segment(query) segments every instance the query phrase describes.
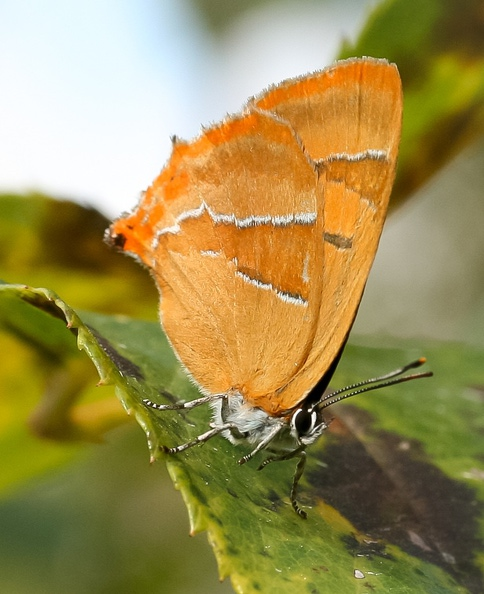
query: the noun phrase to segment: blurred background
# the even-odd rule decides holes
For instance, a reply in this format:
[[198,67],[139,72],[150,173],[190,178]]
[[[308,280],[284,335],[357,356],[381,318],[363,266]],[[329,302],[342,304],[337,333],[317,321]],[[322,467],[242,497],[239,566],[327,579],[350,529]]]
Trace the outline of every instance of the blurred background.
[[170,154],[170,137],[175,134],[188,139],[198,134],[200,127],[240,109],[248,97],[285,78],[320,68],[334,60],[344,35],[355,37],[365,20],[371,3],[346,0],[338,2],[233,2],[130,0],[79,3],[51,0],[18,2],[3,0],[0,6],[1,66],[3,89],[0,99],[1,120],[0,186],[3,190],[40,189],[48,194],[73,198],[95,205],[111,217],[133,206],[141,190],[145,189],[160,170]]
[[[137,0],[85,0],[82,4],[64,0],[0,0],[0,193],[38,192],[94,207],[110,219],[135,205],[140,192],[151,183],[170,155],[170,135],[191,139],[205,125],[241,108],[246,99],[272,83],[329,65],[337,56],[343,39],[354,41],[377,2],[358,0]],[[188,521],[180,499],[159,466],[149,469],[144,437],[138,427],[125,427],[112,432],[103,446],[72,447],[71,465],[61,470],[53,463],[51,473],[42,468],[28,480],[13,481],[0,495],[0,585],[8,593],[53,592],[230,592],[230,584],[218,585],[215,561],[203,535],[188,539]],[[484,199],[484,142],[473,142],[392,215],[388,221],[355,328],[355,333],[434,338],[484,344]],[[7,448],[8,440],[0,441],[5,459],[22,455]],[[30,279],[10,278],[6,281],[27,283]],[[7,384],[10,396],[20,386]],[[418,20],[418,2],[410,0]]]

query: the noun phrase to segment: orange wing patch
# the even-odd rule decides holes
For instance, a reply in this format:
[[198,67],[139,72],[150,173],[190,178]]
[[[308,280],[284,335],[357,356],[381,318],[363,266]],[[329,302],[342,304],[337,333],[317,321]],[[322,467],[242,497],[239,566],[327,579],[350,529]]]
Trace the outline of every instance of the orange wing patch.
[[402,107],[400,80],[395,67],[380,59],[349,60],[307,77],[286,81],[249,102],[243,113],[209,129],[192,143],[175,142],[169,163],[143,197],[135,211],[112,224],[110,235],[124,250],[137,256],[151,269],[161,293],[161,319],[166,332],[181,361],[205,393],[240,392],[248,403],[278,417],[297,405],[331,365],[345,341],[352,324],[380,238],[395,171]]

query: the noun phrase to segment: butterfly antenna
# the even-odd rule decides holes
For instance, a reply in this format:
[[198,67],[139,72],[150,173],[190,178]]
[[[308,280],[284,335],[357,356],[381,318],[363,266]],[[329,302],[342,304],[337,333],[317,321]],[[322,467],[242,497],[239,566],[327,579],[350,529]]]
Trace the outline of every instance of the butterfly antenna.
[[426,372],[410,374],[402,377],[402,374],[411,369],[417,368],[421,366],[426,362],[426,358],[422,357],[387,374],[359,382],[345,387],[332,392],[323,397],[314,407],[321,410],[345,399],[367,392],[416,379],[434,376],[432,372]]

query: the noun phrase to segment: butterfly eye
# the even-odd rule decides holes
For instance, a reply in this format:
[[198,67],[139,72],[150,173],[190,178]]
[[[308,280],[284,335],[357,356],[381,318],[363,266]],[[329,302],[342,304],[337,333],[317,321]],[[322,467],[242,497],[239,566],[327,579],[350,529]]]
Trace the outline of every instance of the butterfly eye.
[[310,411],[304,408],[298,408],[291,418],[291,426],[294,430],[298,437],[301,437],[309,435],[313,432],[317,424],[317,415],[316,411]]

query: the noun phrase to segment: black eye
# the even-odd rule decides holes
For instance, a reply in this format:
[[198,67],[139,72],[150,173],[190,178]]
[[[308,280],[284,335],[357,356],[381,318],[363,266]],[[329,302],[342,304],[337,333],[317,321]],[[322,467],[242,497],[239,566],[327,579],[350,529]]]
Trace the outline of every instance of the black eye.
[[311,412],[303,408],[299,408],[293,415],[291,421],[292,426],[294,427],[296,431],[298,436],[304,436],[312,432],[316,424],[317,420],[317,415],[315,411],[311,411]]

